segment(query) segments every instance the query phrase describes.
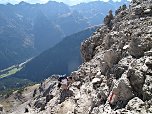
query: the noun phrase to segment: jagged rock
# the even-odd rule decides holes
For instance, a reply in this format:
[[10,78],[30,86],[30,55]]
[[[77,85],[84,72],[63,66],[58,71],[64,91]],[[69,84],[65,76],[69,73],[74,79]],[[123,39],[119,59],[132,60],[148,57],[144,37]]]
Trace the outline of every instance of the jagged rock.
[[99,88],[101,83],[102,83],[102,79],[100,78],[95,78],[92,80],[93,88],[95,89]]
[[116,54],[118,53],[113,51],[113,50],[107,50],[104,55],[104,60],[108,65],[110,68],[115,64],[118,62],[119,58],[118,54]]
[[148,75],[146,75],[145,83],[144,84],[142,90],[143,88],[143,100],[148,100],[152,99],[152,76]]
[[28,113],[29,112],[28,108],[25,108],[25,113]]
[[132,113],[142,114],[146,114],[147,113],[144,106],[144,102],[140,99],[138,97],[134,97],[136,98],[131,99],[128,103],[126,107],[126,109],[130,110]]
[[132,55],[134,57],[138,58],[144,55],[144,52],[140,44],[140,40],[137,38],[133,38],[131,41],[129,48],[129,52],[131,56]]
[[148,57],[145,61],[145,64],[150,67],[152,67],[152,57]]
[[137,6],[134,10],[135,11],[135,15],[140,15],[140,17],[143,13],[143,8],[141,6]]
[[152,56],[152,51],[148,51],[143,54],[146,56]]
[[60,103],[64,102],[66,98],[71,97],[73,94],[74,93],[70,90],[64,90],[61,92],[60,99]]
[[110,30],[112,27],[112,21],[113,17],[112,10],[110,10],[109,12],[109,16],[108,14],[104,19],[104,24],[108,26]]
[[3,107],[0,103],[0,112],[3,112]]
[[104,43],[104,48],[107,49],[109,49],[112,45],[114,42],[113,38],[111,38],[113,37],[108,35],[104,38],[103,45]]
[[76,82],[74,82],[73,85],[74,86],[78,88],[79,90],[82,84],[82,82],[78,81]]
[[94,51],[95,46],[94,45],[96,44],[92,43],[90,42],[92,41],[88,42],[90,41],[86,41],[82,44],[81,45],[81,54],[84,61],[86,62],[92,59],[94,55],[93,53]]
[[123,78],[119,79],[119,80],[114,82],[114,86],[109,97],[109,102],[112,104],[117,104],[115,105],[119,108],[120,108],[124,107],[127,103],[129,99],[130,100],[134,95],[132,91],[130,84],[129,86],[129,81],[127,79]]
[[34,106],[39,109],[42,110],[44,110],[46,105],[46,98],[44,97],[41,98],[35,101]]
[[95,78],[92,80],[92,84],[101,84],[102,80],[99,78]]
[[112,70],[113,70],[114,77],[117,79],[121,78],[122,75],[125,71],[126,70],[125,67],[119,65],[115,65]]
[[49,93],[46,97],[46,103],[50,101],[52,99],[53,99],[54,96],[53,95],[49,95]]
[[142,88],[145,80],[144,73],[140,71],[132,69],[129,69],[128,72],[128,78],[133,89],[135,94],[139,97],[142,98]]
[[35,97],[37,92],[37,89],[35,89],[33,93],[33,97]]
[[108,64],[103,60],[99,59],[100,63],[100,70],[101,74],[105,75],[107,72],[109,68]]

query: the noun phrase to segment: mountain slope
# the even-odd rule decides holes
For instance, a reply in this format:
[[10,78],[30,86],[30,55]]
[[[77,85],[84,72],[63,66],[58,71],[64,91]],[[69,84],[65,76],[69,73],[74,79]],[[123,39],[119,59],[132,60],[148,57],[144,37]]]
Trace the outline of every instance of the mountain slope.
[[14,75],[18,78],[28,79],[34,81],[39,81],[44,79],[48,77],[53,74],[68,74],[77,69],[77,67],[81,64],[80,47],[81,42],[91,35],[96,29],[98,27],[93,27],[74,34],[65,38],[59,43],[52,48],[49,48],[51,49],[45,51],[38,56],[33,59],[28,63],[25,66],[21,71]]
[[121,6],[125,4],[128,6],[130,2],[129,2],[125,0],[121,0],[121,2],[114,2],[111,0],[107,2],[99,1],[95,1],[87,3],[81,3],[77,5],[71,6],[72,10],[76,11],[81,14],[86,18],[84,19],[88,19],[91,25],[92,24],[98,24],[102,22],[103,22],[103,20],[106,15],[109,11],[109,10],[113,10],[114,11],[120,7]]
[[[103,15],[110,9],[115,10],[115,8],[110,6],[112,5],[110,4],[116,5],[114,6],[119,7],[120,3],[118,2],[111,2],[111,1],[107,3],[101,2],[95,2],[82,4],[73,6],[69,6],[63,3],[60,3],[51,1],[45,4],[31,4],[24,2],[14,5],[10,4],[4,5],[0,4],[0,49],[1,47],[0,54],[0,69],[4,69],[13,65],[24,61],[30,58],[39,54],[43,51],[53,46],[61,41],[64,37],[83,30],[86,28],[96,24],[101,24],[103,19]],[[106,12],[105,10],[105,6],[107,10]],[[103,9],[103,5],[104,3],[104,7]]]
[[131,4],[129,9],[122,7],[117,14],[111,21],[112,25],[110,29],[106,23],[102,26],[89,38],[82,43],[81,48],[82,57],[85,61],[78,70],[73,72],[70,76],[72,76],[74,80],[72,84],[70,85],[68,90],[59,90],[57,87],[58,81],[58,77],[51,77],[43,81],[41,84],[26,88],[20,94],[12,94],[7,100],[11,99],[10,102],[12,105],[11,100],[16,101],[13,96],[19,96],[25,98],[25,102],[20,104],[19,107],[13,107],[13,109],[17,109],[10,114],[24,113],[25,111],[31,114],[45,114],[49,113],[56,114],[99,114],[151,114],[152,112],[152,45],[152,4],[151,0],[133,0]]

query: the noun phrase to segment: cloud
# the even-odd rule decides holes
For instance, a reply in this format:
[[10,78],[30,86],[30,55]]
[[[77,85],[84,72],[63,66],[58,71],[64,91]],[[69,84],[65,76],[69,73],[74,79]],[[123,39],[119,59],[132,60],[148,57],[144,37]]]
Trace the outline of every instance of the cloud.
[[[16,4],[22,1],[23,1],[30,3],[34,3],[32,4],[37,3],[47,3],[49,0],[4,0],[0,0],[0,3],[4,4],[9,3]],[[97,0],[53,0],[55,1],[59,2],[63,2],[70,5],[78,4],[79,3],[84,2],[97,1]],[[98,0],[99,1],[103,1],[107,2],[110,0]],[[116,2],[117,1],[122,1],[120,0],[112,0]],[[52,0],[50,0],[50,1],[54,1]],[[130,1],[132,0],[127,0]]]

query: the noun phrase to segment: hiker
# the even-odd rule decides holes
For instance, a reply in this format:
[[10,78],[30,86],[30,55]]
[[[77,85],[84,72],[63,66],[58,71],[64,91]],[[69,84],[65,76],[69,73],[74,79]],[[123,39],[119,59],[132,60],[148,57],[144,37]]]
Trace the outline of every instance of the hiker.
[[69,91],[69,87],[73,82],[73,78],[72,77],[68,77],[64,76],[65,77],[59,77],[58,82],[59,80],[58,88],[62,88],[61,89],[60,102],[58,103],[62,103],[65,99],[67,97],[69,97],[73,95],[73,93],[70,89]]
[[64,76],[63,77],[59,77],[58,82],[59,80],[58,87],[58,88],[62,88],[62,90],[67,90],[69,87],[73,82],[73,78],[72,77],[68,77]]
[[58,88],[61,88],[62,86],[62,89],[67,89],[67,77],[65,76],[61,76],[63,77],[59,77],[58,82]]

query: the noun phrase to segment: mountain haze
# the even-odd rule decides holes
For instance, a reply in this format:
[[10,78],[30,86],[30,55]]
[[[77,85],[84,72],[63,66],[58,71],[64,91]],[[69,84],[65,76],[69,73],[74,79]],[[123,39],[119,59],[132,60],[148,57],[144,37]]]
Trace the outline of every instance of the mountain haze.
[[[59,88],[58,86],[59,82],[58,80],[60,76],[56,75],[53,75],[43,81],[39,84],[36,84],[14,92],[11,95],[4,99],[0,100],[1,113],[14,114],[152,114],[152,28],[152,0],[133,0],[128,9],[125,5],[121,7],[116,11],[114,18],[110,12],[105,18],[104,24],[98,27],[98,29],[89,38],[82,42],[80,50],[84,63],[76,70],[70,74],[73,80],[67,83],[68,88],[65,88],[65,83]],[[64,48],[69,52],[70,48]]]
[[[80,31],[90,26],[98,24],[101,24],[104,16],[110,9],[114,10],[119,7],[119,5],[124,3],[115,2],[117,3],[111,1],[107,3],[101,2],[97,2],[85,3],[73,6],[69,6],[63,3],[60,3],[51,1],[45,4],[31,4],[24,2],[19,2],[21,3],[15,5],[9,4],[5,5],[1,4],[0,7],[0,49],[1,47],[0,54],[0,69],[3,69],[15,64],[22,62],[29,58],[36,56],[42,52],[43,51],[53,46],[61,41],[64,37]],[[111,7],[114,5],[116,7]],[[104,7],[103,9],[103,5],[104,3]]]
[[33,59],[25,65],[25,66],[21,71],[14,75],[18,78],[28,79],[34,81],[39,81],[44,79],[54,74],[69,74],[73,71],[77,69],[78,67],[82,62],[80,52],[80,46],[81,42],[90,36],[97,28],[98,27],[93,27],[74,34],[65,38],[59,43],[53,47],[45,51],[38,56]]

